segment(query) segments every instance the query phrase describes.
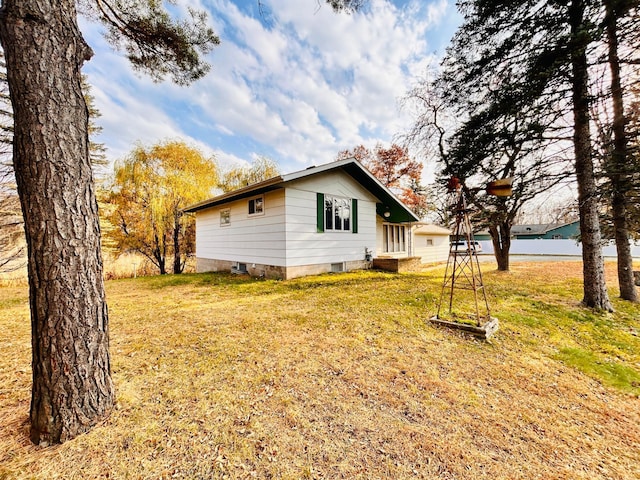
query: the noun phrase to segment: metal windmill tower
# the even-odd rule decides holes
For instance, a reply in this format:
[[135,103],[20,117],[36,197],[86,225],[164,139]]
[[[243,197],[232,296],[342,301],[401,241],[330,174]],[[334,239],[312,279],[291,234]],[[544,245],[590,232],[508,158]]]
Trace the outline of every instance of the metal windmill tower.
[[[441,291],[437,314],[430,320],[435,323],[467,331],[485,339],[489,338],[498,328],[498,320],[491,315],[481,271],[469,213],[470,213],[462,187],[458,179],[454,177],[449,181],[449,190],[452,196],[452,206],[455,222],[453,240],[450,245],[450,250]],[[448,314],[452,317],[455,292],[459,289],[472,291],[475,312],[466,315],[467,318],[474,320],[475,325],[457,321],[450,321],[442,319],[440,315],[445,301],[448,301]],[[512,179],[508,178],[490,183],[487,187],[487,194],[502,196],[510,195]]]

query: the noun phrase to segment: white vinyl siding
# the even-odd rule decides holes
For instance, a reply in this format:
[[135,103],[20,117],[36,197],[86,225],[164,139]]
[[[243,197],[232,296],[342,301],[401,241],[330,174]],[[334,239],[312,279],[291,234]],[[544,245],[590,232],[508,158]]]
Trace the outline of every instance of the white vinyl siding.
[[420,257],[422,263],[431,263],[446,262],[448,258],[450,245],[449,238],[450,232],[446,229],[435,226],[417,226],[413,233],[413,242],[414,248],[413,255]]
[[[246,263],[256,263],[279,266],[285,266],[285,234],[284,189],[264,194],[264,204],[270,206],[260,215],[248,215],[248,200],[244,199],[235,201],[231,203],[197,212],[196,235],[196,251],[198,257],[212,259]],[[223,227],[220,226],[220,210],[230,209],[231,223]]]
[[[376,199],[363,187],[349,176],[341,172],[335,171],[293,182],[286,190],[286,205],[287,215],[286,222],[287,266],[299,266],[315,264],[331,264],[340,262],[364,260],[365,248],[374,249],[376,242]],[[317,192],[329,196],[358,200],[358,222],[357,233],[346,234],[342,231],[326,230],[318,234],[317,227]]]

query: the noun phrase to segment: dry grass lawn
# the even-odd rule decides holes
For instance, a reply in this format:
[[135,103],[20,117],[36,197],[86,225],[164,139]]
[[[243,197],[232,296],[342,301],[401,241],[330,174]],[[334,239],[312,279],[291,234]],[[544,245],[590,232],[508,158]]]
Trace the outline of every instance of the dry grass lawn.
[[[110,310],[112,367],[117,390],[117,408],[106,423],[67,444],[44,448],[31,445],[27,436],[30,393],[30,334],[27,291],[23,285],[0,289],[0,478],[71,479],[103,478],[272,479],[405,479],[640,479],[640,307],[614,298],[616,314],[596,313],[580,307],[581,266],[580,262],[514,264],[512,273],[484,272],[493,313],[500,321],[500,330],[488,344],[424,322],[436,312],[443,267],[411,275],[370,272],[329,275],[279,282],[217,274],[156,277],[111,281],[107,283]],[[608,265],[609,285],[615,285],[615,264]]]

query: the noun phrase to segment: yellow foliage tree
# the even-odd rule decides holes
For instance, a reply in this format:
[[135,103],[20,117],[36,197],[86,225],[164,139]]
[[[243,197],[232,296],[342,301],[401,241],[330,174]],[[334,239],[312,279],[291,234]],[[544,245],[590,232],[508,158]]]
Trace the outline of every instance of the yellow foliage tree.
[[259,157],[249,166],[236,167],[226,171],[222,176],[219,186],[225,193],[239,189],[277,176],[280,174],[278,166],[274,161],[266,157]]
[[161,274],[165,274],[167,258],[173,258],[173,273],[182,273],[187,258],[194,250],[195,227],[193,218],[181,210],[188,205],[207,198],[218,183],[217,167],[213,159],[207,158],[199,151],[180,141],[166,141],[148,148],[138,145],[123,161],[116,163],[112,188],[107,200],[111,206],[109,219],[115,228],[105,233],[113,242],[118,253],[132,251],[139,252],[156,265]]

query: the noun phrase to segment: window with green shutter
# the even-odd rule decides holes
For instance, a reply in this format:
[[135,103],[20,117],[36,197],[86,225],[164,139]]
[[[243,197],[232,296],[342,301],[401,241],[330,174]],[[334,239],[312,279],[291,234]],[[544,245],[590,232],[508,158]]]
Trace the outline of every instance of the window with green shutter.
[[357,232],[358,234],[358,204],[357,199],[352,199],[352,207],[351,211],[352,225],[352,233],[356,234]]
[[334,231],[350,232],[357,233],[358,229],[357,220],[357,200],[336,196],[317,193],[317,232]]
[[317,193],[317,232],[320,233],[324,232],[324,202],[325,202],[323,193]]

